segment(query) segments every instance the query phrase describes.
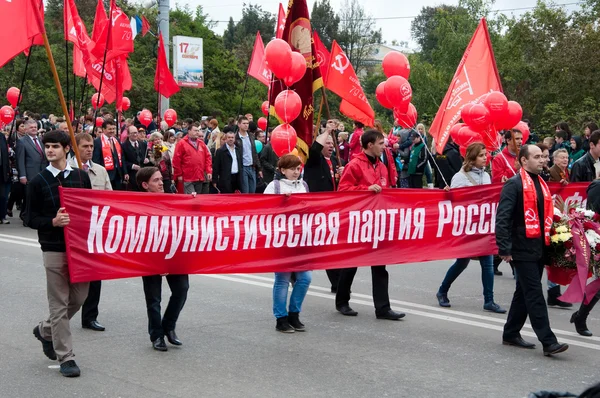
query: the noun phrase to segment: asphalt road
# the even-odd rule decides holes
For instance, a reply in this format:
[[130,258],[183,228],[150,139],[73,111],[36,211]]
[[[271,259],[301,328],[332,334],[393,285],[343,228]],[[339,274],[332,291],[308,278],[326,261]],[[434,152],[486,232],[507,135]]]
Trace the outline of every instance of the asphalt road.
[[[306,333],[284,334],[276,332],[272,309],[272,275],[191,275],[188,300],[178,323],[177,331],[184,344],[181,348],[170,346],[167,353],[155,352],[150,346],[141,278],[104,282],[98,320],[108,328],[104,333],[80,329],[80,313],[72,321],[76,359],[83,373],[79,379],[68,379],[61,376],[56,363],[46,359],[31,330],[47,313],[45,275],[35,232],[14,222],[10,225],[0,225],[0,305],[4,315],[0,328],[0,398],[10,397],[364,397],[525,397],[529,392],[541,390],[566,390],[577,393],[600,381],[599,361],[600,343],[600,306],[590,317],[588,325],[598,335],[587,339],[577,335],[569,321],[572,310],[550,309],[551,325],[559,340],[571,344],[568,352],[551,358],[543,357],[541,346],[528,326],[522,336],[539,345],[536,350],[523,350],[501,345],[501,332],[506,316],[484,312],[479,264],[475,261],[455,283],[449,294],[453,308],[441,309],[434,295],[452,260],[390,267],[390,296],[393,308],[408,313],[402,322],[375,320],[369,269],[360,269],[353,285],[353,308],[359,312],[358,317],[345,317],[335,311],[334,302],[325,273],[321,271],[315,273],[301,316],[308,329]],[[508,265],[502,264],[504,276],[495,278],[495,301],[507,309],[515,286]],[[168,297],[168,286],[163,283],[163,298]]]

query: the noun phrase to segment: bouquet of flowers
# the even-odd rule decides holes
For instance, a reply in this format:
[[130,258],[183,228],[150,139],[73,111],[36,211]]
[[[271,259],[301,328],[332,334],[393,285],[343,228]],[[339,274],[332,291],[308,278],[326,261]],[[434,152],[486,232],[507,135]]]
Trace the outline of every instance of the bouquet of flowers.
[[551,246],[549,252],[549,268],[561,268],[573,276],[576,272],[578,261],[584,261],[588,264],[589,272],[600,278],[600,216],[592,211],[583,209],[573,204],[567,206],[558,195],[555,201],[554,218],[551,230]]

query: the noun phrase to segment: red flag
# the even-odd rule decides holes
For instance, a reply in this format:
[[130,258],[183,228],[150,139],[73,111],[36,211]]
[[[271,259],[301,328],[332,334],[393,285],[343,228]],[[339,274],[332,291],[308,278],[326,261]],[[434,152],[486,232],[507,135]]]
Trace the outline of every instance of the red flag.
[[354,121],[362,122],[365,126],[372,126],[374,122],[373,117],[375,116],[369,116],[346,100],[342,100],[340,104],[340,108],[339,109],[341,113],[349,118]]
[[[297,148],[307,157],[313,137],[313,118],[314,114],[313,93],[322,87],[323,83],[319,69],[314,61],[316,53],[311,33],[312,32],[306,0],[289,1],[282,39],[289,43],[292,50],[301,53],[307,62],[307,70],[302,79],[289,88],[294,91],[302,98],[302,110],[300,116],[291,123],[297,133],[298,139]],[[269,95],[270,111],[272,115],[276,116],[274,108],[275,99],[279,93],[286,89],[284,82],[277,78],[270,87]]]
[[73,73],[77,76],[81,77],[85,77],[86,72],[84,63],[83,62],[83,56],[81,50],[76,46],[74,46],[73,51]]
[[[104,59],[104,54],[106,50],[106,45],[108,41],[108,50],[106,53],[106,60],[107,62],[123,55],[127,55],[133,51],[133,36],[130,21],[126,14],[116,4],[114,0],[111,0],[111,19],[108,24],[103,24],[102,31],[99,38],[95,41],[95,45],[91,53],[99,59]],[[110,37],[106,38],[109,33],[110,28]]]
[[284,31],[286,23],[286,13],[284,9],[282,4],[280,2],[279,7],[278,18],[276,30],[276,38],[281,39],[283,36]]
[[[363,120],[367,120],[366,126],[373,126],[374,118],[375,114],[366,97],[354,70],[349,60],[335,40],[332,45],[332,50],[329,64],[326,87],[338,95],[349,104],[364,115]],[[351,109],[347,105],[344,109]]]
[[73,100],[70,100],[69,115],[71,121],[73,121],[75,118],[74,105]]
[[162,33],[159,33],[159,39],[157,65],[156,69],[154,86],[155,90],[165,97],[167,98],[180,91],[180,89],[169,68],[166,54],[164,44]]
[[259,31],[257,33],[251,60],[247,71],[248,75],[253,77],[268,87],[270,85],[271,77],[271,72],[265,67],[264,58],[264,45]]
[[[102,71],[102,61],[93,56],[90,49],[94,47],[94,43],[89,37],[86,29],[78,13],[74,0],[65,0],[64,5],[64,17],[66,21],[65,25],[67,28],[67,40],[72,41],[77,49],[80,51],[81,57],[89,82],[98,90],[100,86],[100,79]],[[116,81],[115,74],[114,62],[107,62],[104,71],[104,78],[102,84],[102,93],[108,103],[114,102],[116,98],[116,89],[115,85]]]
[[[36,37],[44,32],[44,28],[38,24],[36,13],[39,13],[39,0],[4,1],[0,1],[0,44],[0,68],[10,61],[13,58],[30,47],[32,43],[35,44]],[[41,21],[43,21],[43,13],[39,15]]]
[[313,30],[313,38],[315,46],[316,52],[316,57],[324,84],[327,85],[327,74],[331,57],[330,53],[322,42],[317,32]]
[[[33,38],[33,45],[42,46],[44,45],[44,42],[43,35],[40,33]],[[39,15],[43,16],[44,14],[44,6],[43,1],[39,1],[39,5],[38,9],[39,11]],[[27,57],[29,54],[30,48],[27,48],[24,52]]]
[[462,107],[492,90],[497,91],[502,91],[501,84],[487,27],[486,19],[482,18],[479,25],[467,47],[442,103],[430,128],[430,133],[435,139],[437,152],[442,153],[450,134],[450,130],[455,123],[459,121]]
[[[105,28],[109,21],[103,4],[103,0],[98,0],[96,10],[93,28],[92,33],[92,40],[95,42],[99,41],[102,37],[103,32]],[[106,41],[106,36],[104,36],[104,41]]]
[[145,16],[143,16],[141,17],[142,23],[142,37],[143,37],[147,34],[150,29],[150,25],[148,21]]

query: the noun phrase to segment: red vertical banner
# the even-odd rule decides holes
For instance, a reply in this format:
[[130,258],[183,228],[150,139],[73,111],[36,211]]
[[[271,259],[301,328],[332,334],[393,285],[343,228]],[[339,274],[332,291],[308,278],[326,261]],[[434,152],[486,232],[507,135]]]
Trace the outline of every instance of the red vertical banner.
[[286,23],[286,13],[284,8],[282,4],[280,2],[279,6],[278,17],[277,21],[276,34],[276,38],[281,39],[283,36],[284,31]]
[[270,84],[271,76],[271,72],[266,68],[264,60],[264,46],[260,32],[257,32],[252,55],[251,60],[248,67],[247,74],[262,83],[268,87]]
[[501,81],[498,72],[485,18],[482,18],[476,31],[465,51],[443,101],[430,128],[430,133],[435,139],[437,152],[442,153],[450,135],[450,128],[460,120],[461,110],[463,106],[491,91],[502,91]]
[[329,51],[326,47],[322,42],[317,32],[313,30],[313,38],[315,46],[316,54],[316,59],[319,65],[319,67],[324,84],[327,85],[327,76],[331,55]]

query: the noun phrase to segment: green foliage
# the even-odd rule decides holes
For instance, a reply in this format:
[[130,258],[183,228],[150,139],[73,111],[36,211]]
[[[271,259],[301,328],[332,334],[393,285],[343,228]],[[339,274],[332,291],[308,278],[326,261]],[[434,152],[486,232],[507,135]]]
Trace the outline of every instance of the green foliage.
[[338,38],[339,31],[340,17],[335,12],[330,4],[330,0],[323,0],[319,3],[317,0],[313,6],[311,14],[311,23],[313,30],[317,31],[318,35],[325,46],[329,49],[333,41]]

